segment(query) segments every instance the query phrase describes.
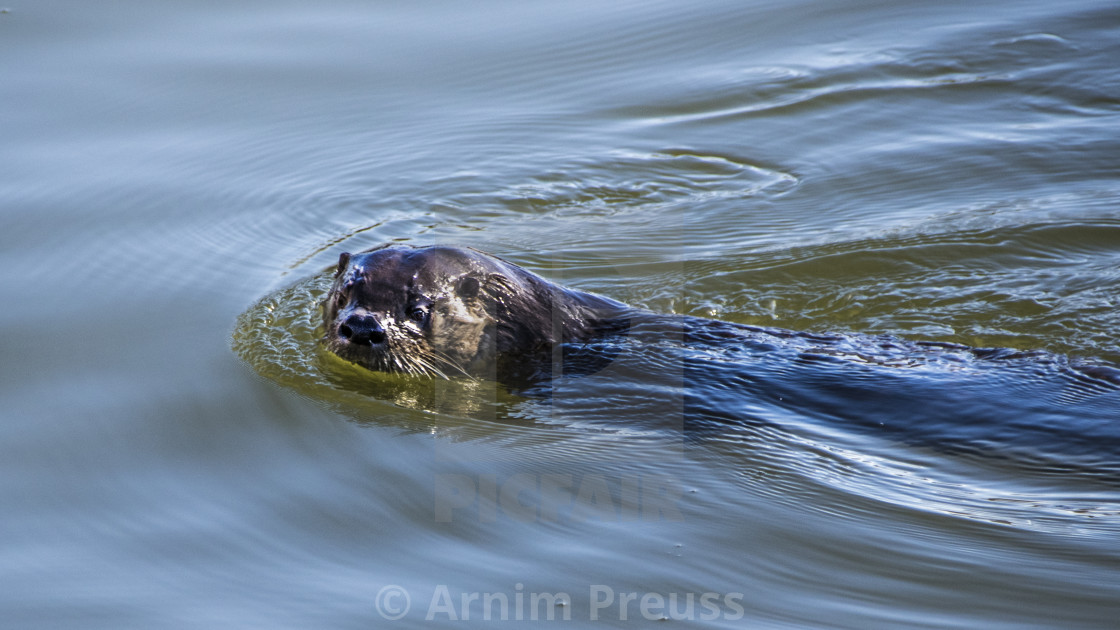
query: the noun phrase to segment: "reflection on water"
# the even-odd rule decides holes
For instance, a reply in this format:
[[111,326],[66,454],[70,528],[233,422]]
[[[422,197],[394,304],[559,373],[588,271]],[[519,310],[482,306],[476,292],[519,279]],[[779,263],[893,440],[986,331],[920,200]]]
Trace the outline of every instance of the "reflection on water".
[[[593,584],[621,593],[742,593],[743,618],[693,618],[698,625],[780,627],[1113,627],[1119,592],[1116,389],[1092,364],[1120,362],[1117,335],[1120,73],[1120,11],[1109,1],[983,3],[771,2],[297,3],[102,4],[41,0],[0,13],[0,290],[9,297],[0,313],[0,531],[1,617],[16,627],[195,627],[201,618],[254,627],[372,627],[383,623],[376,595],[389,584],[411,592],[415,626],[441,584],[452,594],[568,591],[572,621],[590,619]],[[348,252],[388,242],[468,244],[556,279],[654,312],[860,339],[842,358],[750,334],[735,343],[664,344],[664,331],[633,335],[613,369],[514,395],[491,383],[376,377],[333,359],[316,345],[324,267]],[[945,354],[925,367],[860,364],[859,344],[890,334],[911,358],[918,341],[1044,352],[1021,359]],[[622,622],[617,597],[600,620],[625,628],[645,621],[635,602]],[[452,517],[436,519],[439,496]]]

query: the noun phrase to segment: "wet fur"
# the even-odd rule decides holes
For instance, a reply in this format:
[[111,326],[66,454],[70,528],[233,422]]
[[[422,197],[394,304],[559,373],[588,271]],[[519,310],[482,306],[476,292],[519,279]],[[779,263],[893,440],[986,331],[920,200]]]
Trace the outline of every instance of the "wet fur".
[[[550,371],[553,350],[561,343],[585,341],[613,330],[624,305],[599,296],[566,289],[496,257],[472,249],[441,246],[426,247],[392,246],[352,255],[341,254],[334,282],[323,305],[326,348],[339,356],[371,370],[440,377],[462,375],[510,381],[528,381]],[[350,329],[373,318],[384,341],[371,345]],[[427,315],[421,322],[410,318],[411,311],[426,307]]]

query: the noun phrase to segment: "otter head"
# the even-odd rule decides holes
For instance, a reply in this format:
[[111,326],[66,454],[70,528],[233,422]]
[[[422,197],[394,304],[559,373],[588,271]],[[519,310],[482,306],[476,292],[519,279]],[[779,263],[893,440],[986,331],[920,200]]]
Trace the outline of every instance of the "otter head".
[[330,352],[372,370],[444,377],[460,374],[478,374],[487,370],[494,360],[494,323],[482,287],[491,272],[488,259],[473,251],[449,247],[389,247],[358,254],[344,253],[340,255],[333,285],[324,303],[325,344]]

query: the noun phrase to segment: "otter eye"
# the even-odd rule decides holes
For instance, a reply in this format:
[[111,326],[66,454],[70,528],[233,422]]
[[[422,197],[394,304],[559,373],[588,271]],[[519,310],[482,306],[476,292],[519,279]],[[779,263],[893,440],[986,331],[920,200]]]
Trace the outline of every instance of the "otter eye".
[[338,293],[335,299],[335,304],[337,309],[341,310],[347,305],[348,301],[347,297],[343,293]]
[[426,319],[428,311],[426,307],[422,306],[415,306],[408,312],[409,319],[417,323],[422,323]]

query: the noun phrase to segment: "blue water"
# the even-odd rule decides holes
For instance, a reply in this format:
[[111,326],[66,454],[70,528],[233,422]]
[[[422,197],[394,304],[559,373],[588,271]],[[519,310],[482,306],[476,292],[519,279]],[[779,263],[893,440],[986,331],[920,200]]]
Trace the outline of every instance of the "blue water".
[[[1108,2],[1039,3],[707,2],[362,3],[90,3],[37,0],[0,14],[0,460],[0,619],[9,627],[384,627],[400,611],[399,627],[486,627],[505,614],[514,625],[532,609],[579,626],[642,627],[662,615],[703,627],[1113,627],[1120,609],[1120,501],[1111,428],[1117,396],[1102,382],[1072,380],[1064,361],[1117,363],[1120,157],[1120,10]],[[385,383],[323,358],[313,340],[324,271],[341,253],[393,241],[474,245],[568,285],[661,313],[802,331],[1044,351],[1048,360],[962,375],[814,363],[810,373],[877,391],[911,391],[914,413],[888,432],[875,430],[876,409],[851,392],[792,404],[779,387],[734,387],[745,379],[810,390],[784,353],[757,364],[742,352],[706,353],[700,412],[679,394],[692,376],[678,360],[653,387],[637,361],[631,371],[558,382],[551,398],[456,383]],[[728,419],[726,431],[678,434],[648,421],[652,414],[682,426],[691,413]],[[977,408],[995,435],[966,422]]]

